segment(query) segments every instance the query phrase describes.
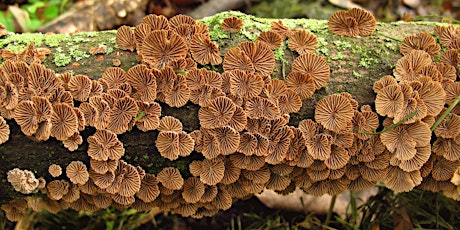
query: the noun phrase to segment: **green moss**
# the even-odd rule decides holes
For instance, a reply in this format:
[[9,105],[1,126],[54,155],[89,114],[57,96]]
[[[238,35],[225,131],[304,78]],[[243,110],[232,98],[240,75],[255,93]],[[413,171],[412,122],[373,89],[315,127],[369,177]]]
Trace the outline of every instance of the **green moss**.
[[66,34],[50,34],[44,36],[44,41],[47,46],[52,47],[56,47],[60,45],[62,41],[63,42],[67,42],[70,40],[70,36]]
[[56,66],[61,67],[68,65],[71,61],[71,56],[68,55],[64,53],[63,52],[61,47],[57,47],[54,54],[54,62]]
[[354,70],[352,72],[353,77],[355,77],[357,79],[363,78],[365,77],[358,72]]
[[318,46],[316,50],[317,55],[318,54],[322,54],[326,56],[330,55],[329,54],[328,42],[327,42],[325,38],[321,37],[319,37],[317,38],[318,42]]
[[342,60],[343,58],[344,57],[342,52],[337,52],[335,56],[331,57],[332,60]]
[[90,55],[85,51],[83,51],[79,49],[79,45],[74,45],[70,47],[69,48],[69,53],[72,58],[73,58],[77,61],[79,61],[84,58],[88,58]]
[[334,40],[333,43],[337,48],[346,49],[351,48],[352,46],[349,42],[340,40]]

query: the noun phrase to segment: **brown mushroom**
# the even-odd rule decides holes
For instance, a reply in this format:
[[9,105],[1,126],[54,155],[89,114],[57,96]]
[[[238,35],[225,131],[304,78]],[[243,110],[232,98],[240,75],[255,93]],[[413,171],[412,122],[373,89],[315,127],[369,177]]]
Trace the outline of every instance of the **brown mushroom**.
[[330,68],[328,64],[324,58],[315,54],[307,53],[301,55],[295,59],[292,65],[292,71],[298,71],[305,74],[309,74],[313,79],[315,83],[315,89],[319,89],[326,85],[329,80],[330,76]]
[[82,185],[88,182],[89,178],[89,174],[85,164],[83,162],[79,161],[72,161],[66,168],[66,174],[69,179],[73,183]]
[[213,65],[217,65],[222,63],[222,59],[217,44],[212,42],[208,37],[208,36],[201,34],[194,34],[190,42],[190,51],[195,61],[202,65],[210,64]]
[[223,20],[221,25],[222,29],[223,30],[229,32],[237,32],[241,30],[243,26],[243,21],[240,19],[236,17],[228,17]]
[[136,47],[136,42],[135,38],[134,33],[131,27],[127,26],[122,26],[117,29],[116,38],[116,45],[122,49],[125,50],[135,51],[134,50]]
[[53,177],[57,177],[61,175],[62,173],[62,169],[59,165],[55,164],[51,164],[48,169],[49,174]]
[[289,39],[288,46],[292,51],[295,51],[301,55],[305,53],[313,53],[317,47],[318,43],[317,39],[315,35],[305,30],[295,30],[297,31],[293,32]]

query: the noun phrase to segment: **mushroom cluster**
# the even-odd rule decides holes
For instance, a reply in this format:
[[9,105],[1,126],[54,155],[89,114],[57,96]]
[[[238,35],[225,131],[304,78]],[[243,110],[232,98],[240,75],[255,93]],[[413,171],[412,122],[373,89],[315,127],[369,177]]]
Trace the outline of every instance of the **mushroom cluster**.
[[[409,191],[416,186],[433,191],[441,191],[453,198],[460,199],[457,188],[460,183],[460,128],[459,107],[445,109],[460,95],[460,86],[457,80],[459,61],[458,33],[450,27],[436,29],[443,45],[452,48],[443,53],[439,64],[432,60],[441,51],[430,34],[421,33],[407,37],[401,46],[402,57],[396,64],[393,76],[383,76],[373,87],[376,94],[375,111],[368,105],[361,105],[348,92],[325,96],[316,103],[314,119],[303,119],[297,127],[288,125],[291,113],[299,112],[304,100],[326,85],[330,77],[330,67],[326,60],[315,52],[318,42],[315,35],[306,30],[288,28],[280,21],[271,23],[271,30],[262,32],[255,41],[241,43],[227,50],[222,59],[218,45],[210,40],[208,26],[182,14],[168,19],[163,16],[148,15],[133,29],[124,25],[117,30],[116,44],[122,49],[137,53],[140,63],[126,70],[118,67],[108,67],[97,81],[87,76],[68,73],[57,74],[35,61],[6,60],[0,68],[0,143],[7,141],[9,129],[2,117],[15,120],[24,134],[38,141],[55,138],[72,152],[84,141],[79,132],[90,126],[97,130],[87,138],[89,165],[76,160],[66,166],[64,176],[59,165],[50,165],[49,172],[54,180],[42,184],[13,170],[8,177],[15,189],[29,193],[40,190],[43,196],[28,197],[21,201],[35,211],[46,210],[53,213],[65,208],[94,211],[112,206],[119,208],[132,207],[141,211],[156,207],[172,213],[199,218],[230,208],[234,201],[250,197],[266,188],[287,195],[297,187],[312,195],[339,194],[347,190],[360,191],[371,187],[380,181],[396,192]],[[123,160],[126,148],[117,136],[134,128],[156,134],[155,146],[162,157],[172,161],[196,152],[200,157],[189,164],[190,177],[185,178],[177,168],[167,167],[156,175]],[[375,19],[367,12],[356,8],[331,17],[329,27],[332,32],[350,36],[368,36],[375,30]],[[198,117],[200,128],[189,133],[185,132],[180,119],[170,116],[161,117],[162,103],[172,107],[181,107],[190,102],[199,106]],[[295,55],[291,71],[284,80],[270,78],[276,65],[273,49],[278,49],[284,41]],[[221,28],[229,33],[237,33],[242,27],[242,20],[235,17],[223,20]],[[2,206],[10,220],[15,220],[27,208],[12,208],[13,202]],[[211,70],[205,66],[222,67],[222,72]],[[383,126],[384,130],[380,134],[375,131]]]

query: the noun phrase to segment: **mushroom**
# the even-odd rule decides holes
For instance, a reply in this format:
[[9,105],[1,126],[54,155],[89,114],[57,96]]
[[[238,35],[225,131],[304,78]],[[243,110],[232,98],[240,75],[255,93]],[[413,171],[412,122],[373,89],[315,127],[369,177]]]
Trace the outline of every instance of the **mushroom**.
[[122,26],[117,29],[116,38],[116,45],[120,48],[124,50],[130,50],[132,53],[136,47],[136,42],[135,38],[134,33],[131,27],[127,26]]
[[190,45],[190,51],[195,61],[202,65],[210,64],[213,65],[217,65],[222,63],[222,59],[219,52],[218,45],[215,43],[211,42],[208,36],[201,34],[196,34],[191,38]]
[[136,194],[137,197],[143,201],[148,203],[153,201],[159,196],[160,192],[158,185],[158,181],[156,177],[152,174],[146,174],[142,180],[141,181],[141,186],[139,190]]
[[313,53],[317,47],[318,43],[317,39],[315,35],[305,30],[297,30],[291,34],[288,42],[288,46],[292,51],[296,51],[300,55],[307,53]]
[[182,194],[182,197],[186,203],[196,203],[200,201],[202,196],[205,192],[205,186],[203,182],[201,182],[199,178],[195,177],[190,177],[186,179],[185,178],[184,182]]
[[273,31],[265,31],[261,32],[257,39],[257,41],[261,41],[266,43],[270,49],[275,50],[279,49],[284,39],[277,33]]
[[51,135],[57,139],[62,141],[67,139],[72,136],[76,132],[78,132],[78,119],[76,114],[72,107],[65,103],[60,103],[53,106],[53,112],[51,118]]
[[288,75],[286,79],[286,85],[287,89],[289,89],[293,90],[297,93],[301,100],[307,99],[311,97],[316,89],[315,81],[311,75],[307,73],[303,73],[298,71],[293,71],[288,74]]
[[298,71],[305,74],[309,74],[313,79],[315,83],[315,89],[319,89],[326,85],[329,80],[330,76],[330,68],[328,64],[324,58],[315,54],[307,53],[299,56],[295,59],[292,65],[292,71]]
[[368,36],[372,35],[375,30],[376,26],[376,21],[374,16],[369,12],[359,8],[352,8],[347,11],[343,11],[343,10],[335,12],[329,19],[328,22],[329,31],[335,34],[346,36]]
[[280,36],[283,41],[292,34],[289,28],[285,26],[281,20],[278,21],[275,21],[271,22],[271,27],[272,31],[276,33]]
[[72,161],[66,168],[66,174],[68,178],[69,178],[71,182],[77,184],[82,185],[88,182],[89,178],[89,174],[85,164],[83,162],[79,161]]
[[156,90],[157,86],[155,77],[147,67],[146,65],[136,65],[128,69],[126,77],[127,82],[137,91],[139,95],[141,100],[146,103],[153,103],[156,98]]
[[4,118],[0,116],[0,145],[8,141],[10,133],[10,129]]
[[413,50],[423,50],[425,51],[433,58],[439,55],[440,51],[440,47],[436,42],[435,40],[429,33],[425,32],[419,32],[419,33],[408,36],[405,37],[400,47],[400,53],[404,55],[410,54],[409,53]]
[[168,31],[162,30],[158,30],[149,33],[144,39],[142,43],[142,47],[141,52],[143,62],[148,64],[150,67],[161,68],[165,67],[168,62],[177,59],[185,58],[188,49],[185,40],[181,37],[173,33],[171,35]]
[[180,190],[183,186],[184,180],[180,173],[178,169],[171,167],[167,167],[163,169],[162,170],[157,176],[158,181],[164,186],[169,189],[176,190]]
[[56,164],[51,164],[48,169],[49,174],[53,177],[58,177],[62,174],[62,170],[61,166],[60,166]]
[[223,20],[221,24],[222,30],[232,33],[237,32],[241,30],[243,26],[243,21],[240,19],[236,17],[228,17]]
[[18,168],[14,168],[14,169],[8,171],[7,175],[7,179],[13,186],[15,190],[24,194],[28,194],[36,192],[38,189],[39,184],[39,180],[35,178],[35,176],[31,171],[27,170],[22,170]]
[[336,132],[342,130],[352,121],[354,114],[353,110],[351,106],[350,100],[343,96],[335,94],[327,96],[322,99],[317,103],[315,111],[315,117],[316,121],[322,125],[327,129]]
[[63,180],[54,180],[50,182],[49,182],[46,187],[47,189],[47,195],[50,199],[54,200],[58,200],[62,199],[63,196],[68,193],[69,189],[69,184],[67,181]]

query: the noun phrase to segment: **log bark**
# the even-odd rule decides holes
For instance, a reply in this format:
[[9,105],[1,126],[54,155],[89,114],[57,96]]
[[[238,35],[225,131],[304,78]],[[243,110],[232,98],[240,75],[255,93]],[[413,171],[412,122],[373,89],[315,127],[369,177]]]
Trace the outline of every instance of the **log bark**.
[[[407,35],[422,31],[432,32],[436,24],[424,22],[414,23],[378,23],[376,33],[369,37],[341,37],[328,32],[326,20],[282,19],[283,23],[294,29],[307,29],[316,35],[319,41],[317,53],[325,57],[331,68],[331,77],[327,86],[317,91],[313,97],[304,101],[300,111],[291,115],[290,124],[296,126],[300,120],[313,118],[315,102],[327,95],[339,92],[349,92],[361,104],[373,104],[374,96],[372,86],[375,81],[385,75],[392,73],[392,68],[401,56],[399,52],[399,42]],[[85,74],[97,80],[106,68],[113,66],[112,62],[116,59],[120,60],[125,70],[139,63],[136,58],[136,53],[128,52],[118,49],[115,45],[115,31],[103,31],[105,32],[80,33],[68,35],[22,34],[10,34],[0,39],[0,47],[16,51],[34,41],[36,47],[50,48],[52,52],[43,63],[57,73],[71,71],[75,74]],[[82,132],[84,143],[74,152],[69,151],[53,138],[47,141],[39,143],[27,138],[13,120],[8,120],[11,131],[10,139],[0,146],[0,177],[2,182],[0,186],[0,204],[23,196],[12,188],[6,178],[7,172],[16,167],[33,171],[37,177],[43,176],[48,182],[52,179],[47,171],[49,165],[55,163],[64,167],[74,160],[78,160],[88,163],[86,138],[94,133],[94,129],[88,128]],[[172,166],[179,168],[184,178],[189,175],[187,164],[194,159],[200,158],[200,154],[194,152],[191,156],[170,161],[160,156],[155,147],[156,131],[144,132],[135,129],[118,136],[126,151],[123,159],[131,164],[140,166],[150,173],[158,173],[164,167]],[[234,47],[237,43],[253,39],[263,30],[268,30],[272,19],[261,19],[235,12],[225,12],[202,20],[209,26],[212,38],[218,42],[222,56],[228,48]],[[189,102],[186,106],[179,108],[171,108],[162,103],[162,114],[177,117],[183,122],[184,130],[190,132],[200,128],[197,115],[199,107]],[[298,55],[286,48],[277,51],[276,71],[271,77],[282,79],[289,73],[292,60]],[[244,18],[245,26],[241,32],[226,37],[217,26],[223,19],[233,15]],[[88,55],[88,50],[99,44],[107,44],[109,52],[103,55]]]

